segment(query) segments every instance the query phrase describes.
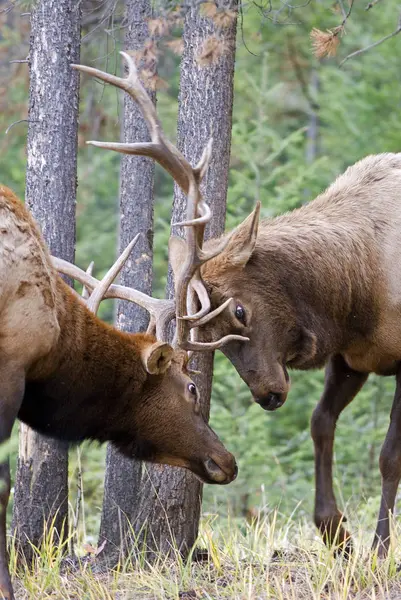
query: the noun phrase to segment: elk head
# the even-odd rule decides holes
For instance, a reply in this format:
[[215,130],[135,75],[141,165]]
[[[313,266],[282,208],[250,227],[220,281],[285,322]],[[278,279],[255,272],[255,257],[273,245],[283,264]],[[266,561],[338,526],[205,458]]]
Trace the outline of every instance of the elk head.
[[[146,373],[146,380],[139,399],[132,399],[132,408],[139,436],[133,443],[129,437],[129,430],[116,444],[122,452],[150,461],[188,468],[204,482],[224,484],[231,482],[237,476],[237,468],[234,457],[228,452],[204,419],[197,387],[190,377],[187,350],[214,349],[226,340],[222,340],[205,345],[189,339],[192,320],[186,313],[188,287],[196,285],[199,259],[203,263],[216,255],[216,251],[209,255],[200,257],[194,252],[187,255],[182,276],[176,286],[177,300],[158,300],[131,288],[112,284],[136,242],[136,237],[100,282],[90,274],[67,262],[53,257],[53,262],[57,270],[81,282],[92,293],[86,300],[87,307],[95,314],[102,298],[118,298],[133,301],[150,312],[150,321],[147,334],[132,334],[139,343],[142,363]],[[194,170],[175,147],[166,139],[152,103],[140,81],[132,57],[121,52],[127,62],[129,70],[127,78],[120,78],[83,65],[72,66],[127,91],[140,107],[148,126],[152,141],[148,143],[119,144],[96,142],[88,142],[97,146],[124,152],[152,157],[171,173],[188,195],[188,203],[194,213],[192,227],[204,227],[205,219],[210,217],[210,211],[200,199],[199,184],[207,168],[210,157],[209,143],[199,164]],[[169,323],[176,316],[177,332],[172,346],[166,342]],[[199,210],[203,213],[198,217],[195,210]],[[238,339],[234,334],[227,339]],[[222,312],[221,306],[214,313]]]
[[[124,455],[149,461],[187,468],[199,477],[203,482],[225,484],[236,478],[237,469],[234,457],[225,448],[203,417],[198,390],[190,375],[187,352],[176,348],[151,333],[137,334],[127,334],[115,331],[126,344],[126,351],[132,353],[132,379],[136,383],[125,389],[120,403],[128,403],[129,408],[119,420],[117,435],[113,434],[112,441]],[[135,302],[151,313],[151,329],[155,328],[161,336],[166,335],[168,323],[175,315],[175,303],[170,300],[158,300],[131,288],[111,283],[122,268],[139,236],[137,235],[100,282],[92,276],[90,270],[85,272],[76,266],[56,257],[52,257],[53,264],[58,271],[75,279],[85,286],[83,295],[87,308],[96,315],[101,300],[107,298],[119,298]],[[138,376],[134,372],[138,356],[142,365],[141,386],[139,392],[137,385]],[[113,407],[110,407],[110,422],[114,419]]]
[[[228,357],[250,389],[255,400],[266,410],[275,410],[283,405],[287,397],[290,385],[287,367],[309,368],[313,365],[316,349],[316,339],[313,333],[299,321],[300,310],[295,311],[296,291],[291,289],[291,281],[295,277],[282,266],[279,243],[265,243],[264,237],[268,234],[263,230],[259,234],[259,243],[257,249],[260,202],[253,212],[233,232],[218,239],[205,242],[205,251],[210,254],[225,243],[223,249],[212,259],[201,266],[199,277],[202,281],[209,297],[212,311],[221,305],[226,308],[215,318],[202,324],[203,338],[208,340],[221,339],[226,341],[221,347],[222,352]],[[176,278],[180,277],[183,262],[188,251],[188,243],[180,238],[170,238],[170,258]],[[226,337],[234,334],[240,337],[236,339]]]
[[[299,353],[296,346],[313,345],[313,339],[309,339],[308,332],[297,327],[290,306],[278,306],[272,299],[284,284],[272,269],[271,289],[264,279],[266,268],[262,271],[256,261],[254,250],[257,242],[260,206],[233,232],[217,240],[212,240],[203,245],[205,227],[211,216],[210,210],[203,198],[199,186],[210,161],[212,139],[207,145],[197,166],[193,168],[165,136],[152,104],[138,79],[133,61],[129,55],[122,53],[129,67],[128,79],[122,79],[91,68],[79,66],[77,68],[125,90],[140,106],[148,126],[151,143],[119,143],[87,142],[99,147],[129,154],[150,156],[169,172],[188,198],[186,222],[176,224],[186,227],[186,239],[172,237],[169,246],[169,254],[174,273],[176,296],[176,346],[189,351],[209,351],[219,348],[227,355],[251,390],[255,399],[264,409],[275,410],[285,402],[289,387],[289,379],[286,366]],[[197,341],[198,328],[202,328],[203,338],[211,341]]]

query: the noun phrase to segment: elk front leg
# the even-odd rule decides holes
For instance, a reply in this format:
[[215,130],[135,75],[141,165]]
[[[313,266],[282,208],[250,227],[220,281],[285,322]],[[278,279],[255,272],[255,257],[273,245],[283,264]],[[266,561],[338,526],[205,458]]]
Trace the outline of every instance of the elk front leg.
[[382,489],[381,502],[375,536],[373,544],[373,550],[377,548],[378,556],[383,558],[387,555],[390,541],[390,517],[393,513],[397,490],[401,476],[401,371],[399,368],[396,379],[396,390],[390,417],[390,424],[381,452],[379,462],[382,479]]
[[[12,428],[16,418],[23,398],[25,382],[25,376],[23,371],[11,365],[7,365],[2,364],[0,367],[0,446],[10,438]],[[9,499],[10,491],[10,473],[8,459],[4,462],[0,463],[0,598],[7,600],[14,600],[14,596],[9,572],[6,531],[6,511]]]
[[341,412],[352,400],[361,388],[367,379],[368,375],[354,371],[349,368],[341,356],[337,355],[331,358],[326,368],[325,379],[325,385],[322,397],[313,413],[311,423],[311,434],[313,439],[315,451],[315,503],[314,520],[321,533],[326,544],[330,546],[335,543],[348,553],[351,549],[351,539],[349,534],[341,525],[343,517],[338,509],[333,489],[332,473],[333,449],[336,423]]

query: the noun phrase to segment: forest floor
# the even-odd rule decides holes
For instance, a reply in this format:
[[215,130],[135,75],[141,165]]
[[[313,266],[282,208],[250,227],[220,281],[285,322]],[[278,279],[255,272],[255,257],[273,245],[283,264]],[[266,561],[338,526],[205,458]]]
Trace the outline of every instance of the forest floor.
[[250,525],[234,525],[219,531],[210,523],[202,528],[198,546],[205,549],[202,561],[182,561],[177,553],[175,560],[161,556],[151,565],[138,558],[134,566],[130,561],[117,570],[104,572],[99,566],[101,553],[81,560],[75,568],[68,567],[60,551],[49,543],[36,556],[34,569],[14,572],[14,586],[17,600],[68,600],[266,600],[401,600],[401,574],[398,569],[401,531],[398,525],[393,527],[392,550],[387,560],[380,561],[368,549],[372,532],[361,528],[353,530],[354,551],[349,560],[337,558],[325,547],[311,525],[289,522],[281,526],[271,516]]

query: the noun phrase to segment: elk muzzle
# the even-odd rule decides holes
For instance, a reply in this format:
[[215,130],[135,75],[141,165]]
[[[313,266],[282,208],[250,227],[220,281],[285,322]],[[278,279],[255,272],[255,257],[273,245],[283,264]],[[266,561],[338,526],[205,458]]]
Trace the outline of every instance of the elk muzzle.
[[225,485],[232,482],[237,477],[238,469],[234,456],[225,450],[225,455],[214,456],[214,458],[210,456],[203,462],[204,473],[201,477],[205,483]]
[[255,400],[264,410],[274,411],[282,406],[285,402],[287,397],[287,393],[285,392],[278,393],[274,392],[269,392],[266,396],[260,397],[256,397]]

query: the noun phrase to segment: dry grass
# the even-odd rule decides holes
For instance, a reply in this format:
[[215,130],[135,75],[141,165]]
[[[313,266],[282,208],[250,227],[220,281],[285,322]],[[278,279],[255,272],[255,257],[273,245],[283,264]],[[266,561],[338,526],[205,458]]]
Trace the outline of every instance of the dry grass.
[[353,528],[355,551],[349,561],[334,557],[324,546],[312,526],[289,521],[278,527],[275,512],[269,516],[250,525],[233,522],[219,529],[219,520],[210,518],[203,523],[198,546],[207,549],[209,561],[184,563],[176,552],[175,560],[160,557],[152,566],[141,559],[134,564],[129,561],[118,570],[99,573],[97,559],[81,561],[76,570],[63,567],[62,553],[49,539],[36,557],[33,569],[20,571],[14,578],[17,599],[126,600],[196,599],[209,600],[260,600],[264,599],[287,600],[401,600],[401,576],[397,571],[399,528],[394,526],[392,550],[388,559],[380,561],[367,550],[372,530],[367,531],[362,523]]

